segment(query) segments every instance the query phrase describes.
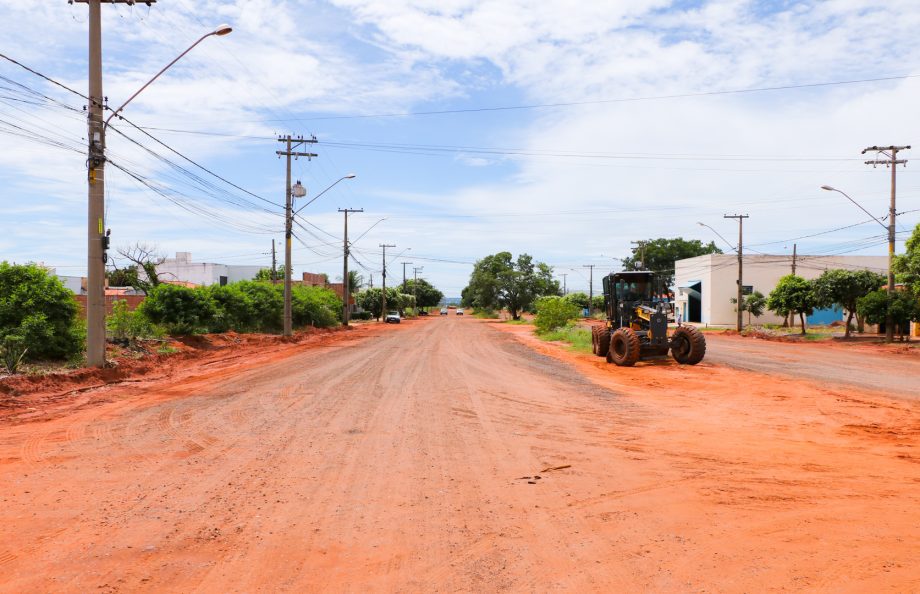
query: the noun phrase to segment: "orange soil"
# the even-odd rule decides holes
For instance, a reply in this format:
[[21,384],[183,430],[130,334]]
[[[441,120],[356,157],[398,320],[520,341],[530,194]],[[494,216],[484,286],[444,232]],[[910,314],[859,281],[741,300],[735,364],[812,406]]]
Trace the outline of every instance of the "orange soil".
[[769,376],[703,363],[692,368],[660,361],[625,370],[535,339],[528,328],[452,317],[379,325],[269,348],[243,347],[150,381],[112,386],[68,396],[34,421],[0,424],[0,591],[19,592],[535,591],[610,592],[907,592],[920,590],[916,561],[920,556],[920,412],[915,402],[777,375]]

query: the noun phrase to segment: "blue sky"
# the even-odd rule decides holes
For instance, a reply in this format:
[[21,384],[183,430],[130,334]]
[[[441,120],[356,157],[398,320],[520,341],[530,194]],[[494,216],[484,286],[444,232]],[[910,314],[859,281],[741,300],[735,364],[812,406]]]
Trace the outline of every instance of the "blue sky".
[[[189,250],[196,261],[268,265],[272,237],[281,241],[285,164],[276,157],[277,134],[316,134],[318,159],[294,162],[294,173],[314,195],[347,173],[356,173],[306,208],[294,250],[294,270],[341,274],[342,207],[366,209],[349,220],[352,240],[385,217],[355,244],[356,268],[379,284],[381,243],[397,244],[389,274],[400,278],[404,259],[424,268],[422,274],[449,295],[459,295],[475,259],[497,251],[526,252],[568,274],[569,289],[587,289],[584,263],[614,270],[634,239],[677,236],[719,241],[702,221],[732,240],[737,228],[723,213],[746,212],[745,240],[754,252],[812,254],[886,254],[883,231],[840,195],[819,190],[824,183],[843,189],[880,218],[888,211],[888,171],[865,166],[860,151],[869,145],[910,144],[919,138],[920,58],[913,39],[920,26],[920,5],[908,0],[871,5],[853,0],[815,2],[651,1],[589,3],[449,0],[223,1],[162,0],[153,6],[104,5],[104,92],[115,107],[202,34],[225,21],[235,28],[230,36],[207,39],[134,101],[124,115],[162,143],[249,192],[233,188],[122,122],[108,135],[107,218],[115,246],[150,243],[166,255]],[[0,259],[43,262],[64,274],[84,274],[86,211],[84,100],[4,60],[0,64]],[[61,2],[26,3],[0,0],[0,52],[81,93],[86,93],[86,5]],[[898,175],[901,242],[920,219],[920,184],[912,163]],[[658,97],[885,77],[895,80],[748,93]],[[495,110],[489,108],[559,104],[566,106]],[[148,181],[160,194],[134,180],[125,170]]]

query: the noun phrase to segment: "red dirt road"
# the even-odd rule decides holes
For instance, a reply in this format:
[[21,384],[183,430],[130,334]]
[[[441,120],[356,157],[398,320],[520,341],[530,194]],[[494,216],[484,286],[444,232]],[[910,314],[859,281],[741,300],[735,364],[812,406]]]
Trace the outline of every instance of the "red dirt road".
[[43,421],[0,425],[0,592],[300,592],[304,591],[387,592],[519,591],[624,592],[920,592],[920,412],[916,403],[795,378],[772,377],[706,363],[690,368],[662,362],[624,370],[535,341],[525,328],[450,317],[345,332],[330,340],[189,371],[181,376],[95,390],[81,406]]

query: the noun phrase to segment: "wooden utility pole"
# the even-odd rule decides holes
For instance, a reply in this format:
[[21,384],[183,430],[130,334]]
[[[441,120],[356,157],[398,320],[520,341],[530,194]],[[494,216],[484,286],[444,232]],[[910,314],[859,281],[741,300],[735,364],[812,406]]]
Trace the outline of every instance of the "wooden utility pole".
[[401,263],[403,267],[403,291],[405,291],[407,287],[406,268],[407,265],[410,265],[414,263],[412,262],[405,262],[405,261]]
[[583,267],[589,268],[589,301],[588,308],[589,314],[592,308],[593,296],[593,268],[596,266],[593,264],[589,265],[583,265]]
[[648,270],[645,259],[645,247],[647,242],[644,240],[640,240],[638,241],[632,241],[629,243],[637,245],[640,256],[641,268],[638,268],[638,270]]
[[[792,276],[796,274],[797,254],[797,244],[794,244],[793,255],[792,259],[791,272]],[[794,327],[794,315],[790,312],[787,318],[786,325],[788,327]]]
[[567,285],[566,283],[567,273],[560,273],[563,278],[563,295],[565,296],[567,293]]
[[417,275],[419,271],[423,270],[424,266],[420,267],[413,267],[414,277],[413,294],[415,301],[416,316],[418,313],[418,309],[419,309],[417,297],[418,278]]
[[387,247],[396,247],[396,244],[379,244],[379,247],[383,248],[382,271],[382,311],[381,315],[385,318],[387,314],[386,303],[386,268],[387,264],[386,259],[386,251]]
[[349,305],[350,299],[350,283],[348,267],[349,250],[348,235],[348,213],[364,212],[363,208],[361,209],[354,209],[344,208],[337,211],[344,213],[344,228],[343,251],[343,326],[349,326],[350,309]]
[[[896,173],[897,165],[906,165],[907,159],[897,159],[898,151],[910,149],[911,145],[897,146],[891,146],[884,147],[874,146],[863,149],[862,154],[872,151],[877,153],[876,159],[864,162],[874,167],[882,163],[891,168],[890,201],[888,232],[889,253],[888,258],[888,276],[887,291],[890,302],[895,290],[895,283],[893,267],[893,263],[895,252],[895,243],[896,233],[895,229],[896,215]],[[894,336],[894,321],[889,312],[886,316],[886,342],[893,342]],[[885,159],[878,158],[883,155]]]
[[276,246],[275,239],[272,239],[272,256],[271,277],[271,281],[273,285],[276,283],[277,274],[276,269]]
[[294,138],[290,135],[279,137],[277,141],[286,143],[286,150],[276,152],[279,156],[286,156],[286,184],[285,217],[285,255],[284,288],[283,331],[283,336],[292,336],[291,277],[292,273],[292,199],[291,172],[291,157],[297,158],[304,157],[311,159],[317,157],[317,154],[309,152],[300,152],[293,150],[308,144],[314,144],[318,141],[313,137],[306,139],[301,136]]
[[738,252],[738,268],[737,291],[737,322],[736,331],[741,332],[743,328],[743,235],[743,219],[749,218],[749,215],[733,214],[735,215],[724,215],[724,218],[733,218],[738,219],[739,227],[739,236],[737,252]]

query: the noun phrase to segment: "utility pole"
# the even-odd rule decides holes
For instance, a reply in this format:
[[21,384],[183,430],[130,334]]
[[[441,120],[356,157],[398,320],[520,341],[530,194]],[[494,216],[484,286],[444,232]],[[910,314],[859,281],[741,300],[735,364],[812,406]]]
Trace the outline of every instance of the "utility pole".
[[276,283],[277,274],[276,271],[276,248],[275,239],[272,239],[272,256],[271,277],[271,281],[273,285]]
[[[291,174],[291,157],[297,158],[302,157],[310,159],[318,157],[316,153],[295,151],[295,149],[308,144],[315,144],[317,141],[315,137],[305,139],[301,136],[294,138],[290,135],[279,137],[277,141],[286,143],[286,150],[276,152],[279,156],[286,156],[286,185],[285,218],[285,260],[283,330],[283,336],[292,336],[291,276],[292,272],[292,197]],[[298,181],[299,197],[305,196],[305,191]]]
[[596,266],[593,264],[589,265],[583,265],[583,267],[589,268],[589,301],[588,308],[590,312],[592,306],[593,298],[593,268]]
[[[88,169],[87,282],[87,300],[86,313],[87,319],[86,364],[92,367],[101,367],[105,365],[106,330],[105,323],[105,267],[107,256],[108,238],[105,233],[105,185],[104,168],[106,160],[105,153],[105,125],[103,119],[105,100],[103,92],[101,7],[103,0],[75,0],[88,5],[88,95],[89,103],[87,107],[88,123],[88,152],[87,165]],[[109,3],[135,4],[135,0],[104,0]],[[149,6],[157,0],[144,1]]]
[[406,261],[402,262],[403,270],[403,291],[405,291],[407,287],[406,270],[406,266],[409,265],[413,264],[413,262],[404,262]]
[[[793,255],[792,259],[791,274],[794,275],[796,274],[797,255],[797,244],[794,243]],[[791,312],[786,321],[786,327],[794,327],[794,316]]]
[[396,247],[396,244],[379,244],[379,247],[383,248],[383,254],[382,283],[382,315],[384,319],[387,314],[386,305],[386,247]]
[[733,218],[738,219],[739,226],[738,255],[738,268],[737,291],[737,324],[736,331],[741,332],[743,328],[743,272],[743,258],[742,254],[743,240],[743,219],[749,218],[749,215],[734,214],[736,215],[724,215],[724,218]]
[[413,267],[414,277],[413,294],[415,301],[416,316],[418,313],[417,289],[418,283],[418,279],[417,275],[419,271],[423,270],[424,266],[420,267]]
[[349,250],[348,237],[348,214],[353,213],[364,212],[363,208],[359,209],[340,208],[338,211],[344,213],[344,229],[343,252],[343,326],[349,326],[350,309],[349,305],[350,299],[350,283],[348,267]]
[[563,295],[565,296],[567,293],[567,288],[566,281],[567,273],[560,273],[563,278]]
[[638,241],[632,241],[629,243],[637,245],[640,253],[640,259],[642,266],[639,270],[647,270],[648,268],[646,264],[645,257],[645,247],[647,242],[644,240],[640,240]]
[[[893,261],[895,253],[895,240],[896,234],[895,230],[896,214],[896,171],[897,165],[906,165],[907,159],[897,159],[897,152],[910,149],[911,145],[897,146],[891,146],[884,147],[874,146],[863,149],[862,154],[873,151],[877,153],[876,159],[864,162],[874,167],[882,163],[891,168],[890,206],[889,213],[888,238],[889,248],[887,293],[890,300],[894,293],[895,285],[893,266]],[[886,342],[893,342],[894,336],[894,321],[889,312],[886,316]],[[881,154],[886,159],[879,159]]]

